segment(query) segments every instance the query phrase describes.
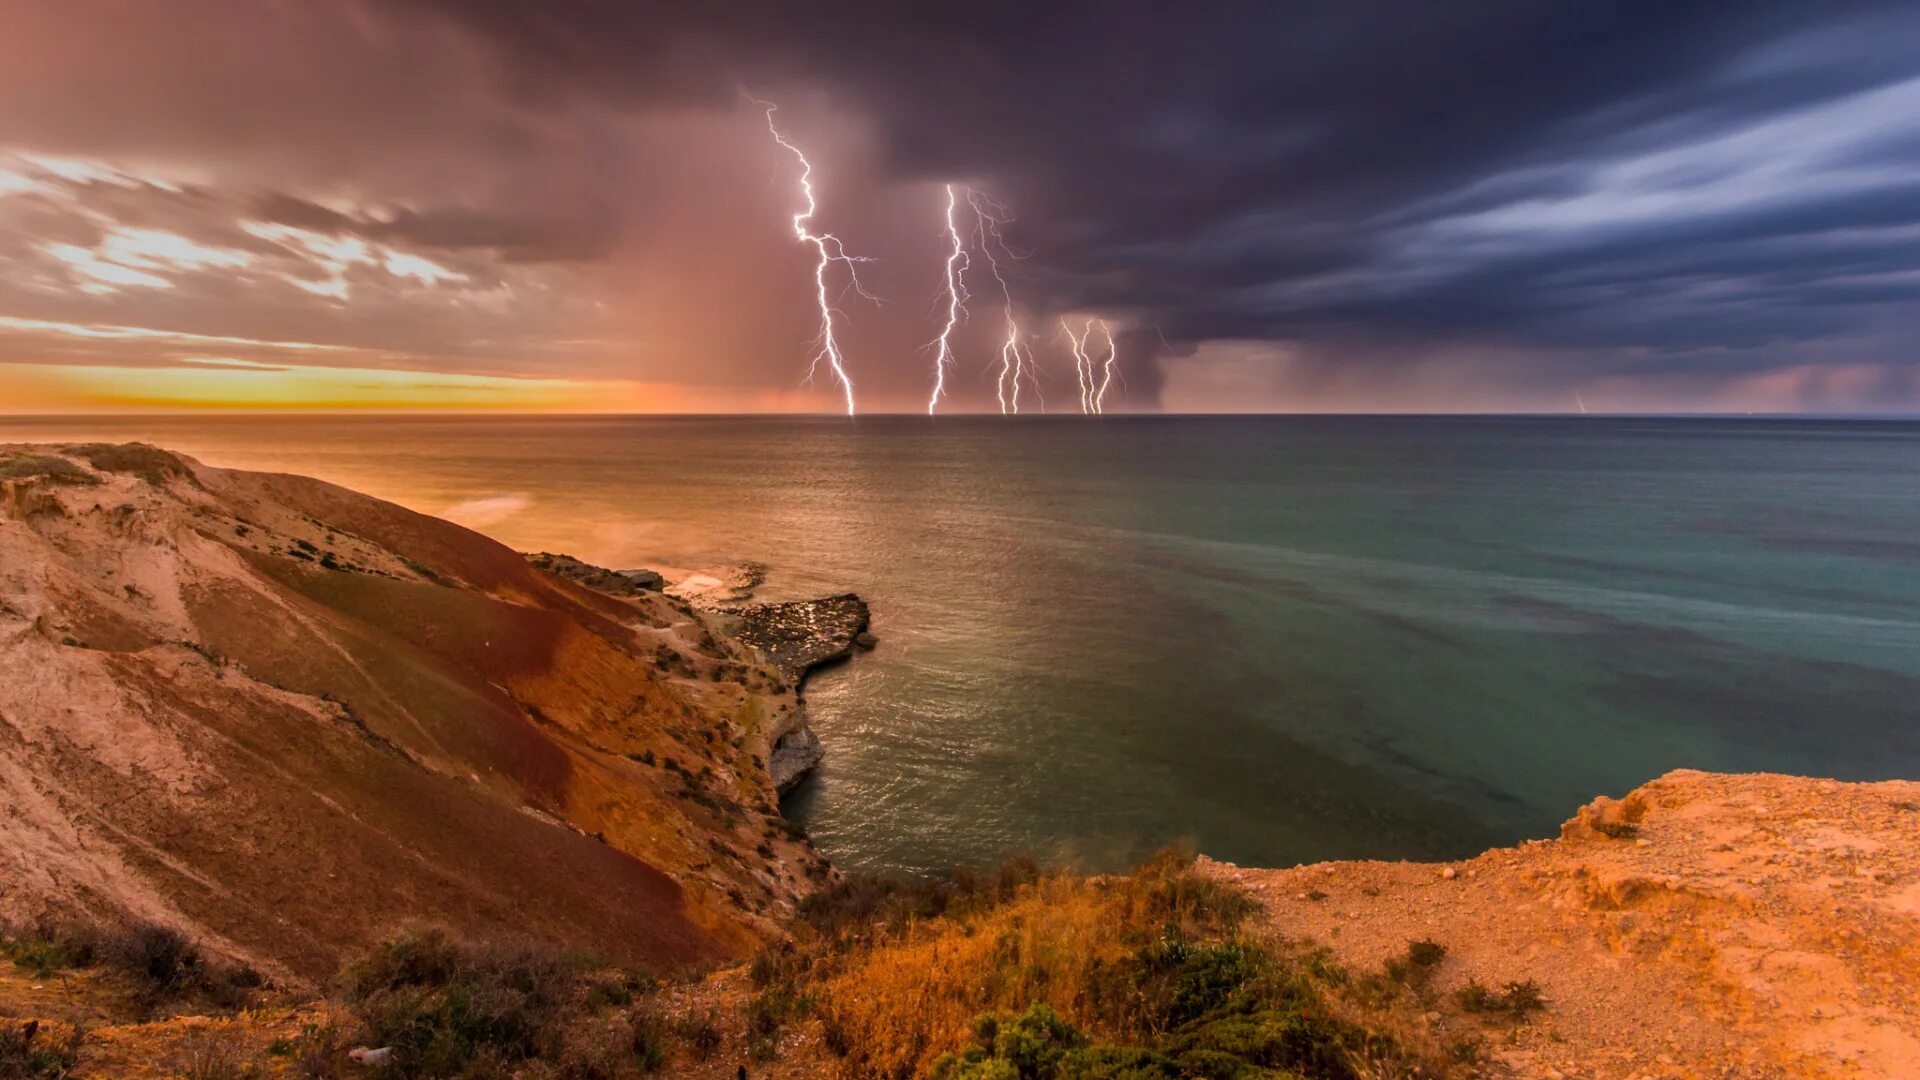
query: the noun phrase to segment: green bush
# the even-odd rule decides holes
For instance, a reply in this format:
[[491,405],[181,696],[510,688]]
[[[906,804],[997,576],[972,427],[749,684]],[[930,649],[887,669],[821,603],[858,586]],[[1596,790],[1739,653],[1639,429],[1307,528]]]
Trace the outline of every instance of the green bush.
[[44,979],[61,970],[91,966],[95,958],[92,938],[70,929],[43,922],[31,926],[12,928],[0,936],[0,952],[16,966],[31,973],[35,978]]

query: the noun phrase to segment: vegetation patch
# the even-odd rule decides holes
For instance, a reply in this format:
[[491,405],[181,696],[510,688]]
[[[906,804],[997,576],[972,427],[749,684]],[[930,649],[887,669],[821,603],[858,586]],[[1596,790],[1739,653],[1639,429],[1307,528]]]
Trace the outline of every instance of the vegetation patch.
[[104,472],[125,473],[138,476],[153,486],[163,486],[170,478],[186,479],[192,486],[199,487],[186,463],[174,454],[147,444],[129,443],[125,444],[88,444],[64,449],[82,458],[95,468]]
[[[1195,872],[1185,857],[1163,854],[1130,875],[1098,877],[1042,873],[1031,860],[1018,860],[986,875],[961,872],[919,883],[855,877],[806,901],[792,942],[762,955],[751,970],[764,1014],[786,1021],[803,1014],[815,1018],[843,1076],[858,1077],[934,1076],[946,1080],[1288,1076],[1351,1080],[1415,1062],[1394,1040],[1341,1017],[1310,965],[1287,960],[1241,932],[1254,906],[1243,894]],[[1427,1075],[1445,1075],[1442,1062]]]
[[664,1060],[667,1030],[646,1001],[655,984],[642,973],[622,970],[530,942],[456,943],[442,931],[421,929],[389,938],[343,972],[343,994],[363,1026],[369,1045],[391,1049],[374,1073],[386,1077],[450,1076],[475,1077],[515,1075],[530,1062],[550,1063],[560,1075],[591,1080],[614,1078],[657,1069]]
[[1418,990],[1425,990],[1430,983],[1433,973],[1445,958],[1447,951],[1444,946],[1430,940],[1409,941],[1406,951],[1399,955],[1388,959],[1384,966],[1384,975],[1392,982]]
[[9,479],[44,478],[61,483],[84,485],[100,484],[100,479],[67,459],[43,455],[17,455],[0,461],[0,480]]
[[60,1080],[69,1075],[76,1062],[84,1033],[78,1027],[45,1025],[39,1020],[18,1021],[0,1018],[0,1077],[9,1080]]
[[119,974],[148,1008],[189,1000],[228,1010],[244,1007],[265,982],[253,969],[209,959],[180,932],[168,927],[137,920],[98,926],[44,917],[29,924],[11,927],[0,933],[0,954],[41,979],[61,970],[99,968]]
[[1471,980],[1455,993],[1456,1000],[1463,1010],[1474,1013],[1502,1015],[1516,1019],[1525,1019],[1533,1013],[1546,1009],[1546,1002],[1538,985],[1532,981],[1506,983],[1501,989],[1495,990],[1475,980]]

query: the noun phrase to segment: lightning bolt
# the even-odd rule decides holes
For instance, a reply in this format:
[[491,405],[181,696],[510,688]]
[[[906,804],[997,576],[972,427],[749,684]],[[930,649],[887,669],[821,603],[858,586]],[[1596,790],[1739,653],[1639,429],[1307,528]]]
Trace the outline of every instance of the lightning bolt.
[[[1089,318],[1080,334],[1076,335],[1070,323],[1063,317],[1061,326],[1067,334],[1076,363],[1076,373],[1079,385],[1083,414],[1104,414],[1104,398],[1114,379],[1117,369],[1117,350],[1110,326],[1104,319]],[[1106,354],[1103,361],[1097,361],[1087,347],[1097,324],[1105,340]]]
[[1083,414],[1093,413],[1092,378],[1091,363],[1085,347],[1086,338],[1091,332],[1093,320],[1089,319],[1086,330],[1080,335],[1076,335],[1072,327],[1063,317],[1060,323],[1069,340],[1076,364],[1076,375],[1079,387],[1081,407]]
[[1100,326],[1105,340],[1107,352],[1103,365],[1103,374],[1094,397],[1094,412],[1101,415],[1104,411],[1104,399],[1115,375],[1117,351],[1110,326],[1105,320],[1100,320]]
[[945,375],[954,358],[950,337],[965,314],[965,303],[970,298],[964,283],[964,273],[969,263],[962,237],[956,223],[957,196],[953,185],[948,183],[945,187],[947,198],[945,222],[951,246],[945,265],[945,281],[947,297],[947,317],[939,336],[931,345],[936,348],[934,363],[934,384],[928,404],[928,415],[934,415],[938,404],[945,392]]
[[844,394],[847,414],[851,417],[856,412],[854,390],[836,334],[835,313],[829,294],[828,279],[830,268],[836,263],[844,266],[852,289],[863,298],[878,302],[878,298],[867,292],[858,279],[856,264],[871,259],[848,255],[839,239],[831,233],[814,233],[809,225],[818,207],[811,181],[811,164],[802,151],[785,137],[775,123],[776,104],[756,100],[755,104],[765,107],[768,129],[777,143],[795,156],[802,166],[798,184],[806,206],[792,218],[796,238],[814,248],[818,256],[815,272],[816,298],[820,313],[820,326],[815,340],[819,348],[811,359],[807,377],[810,382],[824,359]]
[[1010,288],[994,250],[996,244],[1010,257],[1017,257],[1005,244],[1000,228],[1013,220],[1011,213],[1003,206],[978,191],[969,190],[967,197],[976,217],[976,243],[987,259],[993,276],[1002,290],[1004,306],[1004,330],[996,392],[1001,412],[1018,414],[1020,406],[1020,381],[1025,376],[1037,397],[1039,388],[1031,350],[1025,343],[1016,318]]

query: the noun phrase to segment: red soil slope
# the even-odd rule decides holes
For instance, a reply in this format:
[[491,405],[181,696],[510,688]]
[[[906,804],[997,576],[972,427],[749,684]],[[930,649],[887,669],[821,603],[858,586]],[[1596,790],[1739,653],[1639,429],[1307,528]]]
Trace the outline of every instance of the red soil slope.
[[739,951],[785,910],[825,865],[782,827],[763,763],[768,747],[798,720],[790,684],[679,603],[657,595],[618,600],[541,573],[509,549],[461,527],[307,478],[214,469],[146,446],[0,447],[0,915],[24,917],[52,907],[138,915],[183,927],[222,950],[292,977],[326,977],[344,954],[405,920],[445,922],[466,933],[517,931],[594,948],[616,959],[671,965]]

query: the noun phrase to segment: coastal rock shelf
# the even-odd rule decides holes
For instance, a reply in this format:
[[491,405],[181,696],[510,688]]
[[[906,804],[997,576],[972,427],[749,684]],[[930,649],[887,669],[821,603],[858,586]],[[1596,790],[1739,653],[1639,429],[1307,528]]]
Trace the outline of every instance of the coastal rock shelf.
[[848,593],[814,600],[760,603],[729,606],[718,610],[730,617],[730,629],[736,639],[760,649],[783,675],[798,683],[809,670],[848,657],[867,630],[871,613],[859,595]]
[[[781,675],[798,688],[812,669],[847,658],[856,647],[872,648],[868,607],[858,595],[849,593],[812,600],[758,603],[734,603],[708,609],[724,618],[724,628],[734,639],[757,649]],[[824,759],[824,746],[805,721],[803,712],[798,723],[776,740],[768,761],[768,772],[779,791],[788,791]]]

